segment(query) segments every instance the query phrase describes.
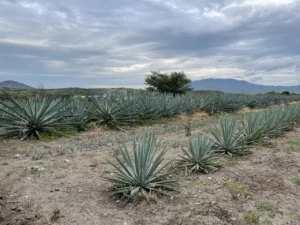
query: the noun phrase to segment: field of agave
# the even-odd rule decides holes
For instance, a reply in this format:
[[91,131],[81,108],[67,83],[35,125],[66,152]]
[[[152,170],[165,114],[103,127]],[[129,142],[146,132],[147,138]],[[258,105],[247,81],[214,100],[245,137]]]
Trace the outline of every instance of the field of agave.
[[23,140],[28,138],[35,137],[39,138],[42,133],[52,132],[53,130],[74,129],[81,131],[86,129],[89,123],[93,121],[114,128],[137,124],[141,124],[146,121],[153,120],[164,117],[170,117],[184,113],[190,113],[201,110],[210,114],[215,113],[224,113],[233,112],[245,107],[255,108],[291,102],[300,100],[300,96],[296,95],[292,96],[270,95],[266,94],[254,95],[232,94],[192,94],[177,96],[140,91],[130,91],[126,93],[113,94],[98,96],[90,96],[85,98],[75,97],[68,99],[61,99],[53,97],[35,96],[23,99],[15,99],[7,94],[7,100],[0,102],[0,124],[1,136],[10,137],[18,137]]
[[[200,220],[208,224],[281,224],[294,220],[299,210],[298,197],[300,144],[298,135],[300,131],[300,105],[298,96],[214,94],[209,95],[193,94],[180,96],[164,95],[146,92],[130,92],[123,94],[115,94],[83,98],[75,97],[68,99],[34,96],[28,99],[15,99],[8,96],[0,105],[0,131],[4,137],[13,137],[17,140],[1,140],[1,189],[6,191],[0,195],[0,218],[8,224],[30,220],[30,224],[47,224],[51,223],[72,224],[76,221],[81,224],[96,224],[100,221],[104,224],[198,224]],[[60,139],[56,136],[50,139],[45,139],[54,132],[82,131],[87,129],[86,132]],[[155,120],[164,117],[172,117],[179,114],[187,114],[167,120]],[[202,111],[217,115],[203,117],[203,113],[192,113]],[[44,215],[40,218],[36,216],[35,206]],[[131,131],[127,132],[111,129],[103,129],[105,126]],[[18,141],[32,138],[42,139],[37,141]],[[246,107],[260,109],[237,111]],[[133,126],[136,124],[144,124],[144,126]],[[113,198],[109,197],[109,193],[114,194]],[[145,121],[157,121],[153,124]],[[91,121],[93,129],[89,129]]]
[[[182,148],[182,154],[176,163],[176,168],[184,167],[188,173],[196,171],[206,173],[212,172],[218,170],[221,166],[216,163],[216,157],[225,154],[232,156],[237,156],[250,154],[250,146],[265,138],[274,138],[280,136],[291,129],[300,122],[300,104],[285,106],[277,106],[263,111],[247,113],[242,116],[225,116],[220,118],[220,124],[205,135],[201,135],[195,139],[191,140],[187,149]],[[124,198],[131,199],[135,194],[140,193],[147,198],[147,193],[154,191],[165,194],[162,190],[173,190],[172,183],[175,181],[169,178],[170,172],[165,169],[169,162],[161,167],[165,151],[157,151],[159,143],[152,134],[145,134],[141,139],[138,145],[134,139],[133,150],[134,157],[131,158],[126,147],[121,149],[122,159],[116,156],[116,163],[108,161],[116,170],[116,178],[106,178],[116,184],[116,188],[114,194],[121,194]],[[155,159],[155,152],[159,155]]]

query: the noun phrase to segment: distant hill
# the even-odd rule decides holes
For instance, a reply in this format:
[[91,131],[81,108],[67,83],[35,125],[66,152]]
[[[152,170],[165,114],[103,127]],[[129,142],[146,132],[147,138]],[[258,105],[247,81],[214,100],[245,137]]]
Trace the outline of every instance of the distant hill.
[[259,85],[240,80],[232,79],[204,79],[200,80],[197,80],[192,82],[191,87],[195,90],[213,90],[226,92],[237,93],[264,93],[272,91],[279,92],[289,91],[291,93],[300,93],[300,85],[296,86],[275,86]]
[[10,80],[5,81],[1,82],[0,83],[0,88],[7,87],[5,88],[21,89],[34,89],[34,88],[25,84]]

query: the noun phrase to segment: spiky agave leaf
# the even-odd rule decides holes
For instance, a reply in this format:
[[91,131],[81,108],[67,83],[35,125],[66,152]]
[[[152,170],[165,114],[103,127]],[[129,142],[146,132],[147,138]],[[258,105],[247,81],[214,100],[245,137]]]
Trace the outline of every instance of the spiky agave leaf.
[[217,127],[213,130],[211,130],[211,133],[214,139],[214,146],[217,150],[217,152],[227,154],[231,156],[234,155],[243,155],[249,153],[248,148],[245,144],[245,142],[242,130],[239,130],[239,120],[236,118],[227,116],[220,119],[220,126],[218,129]]
[[0,127],[5,130],[0,135],[5,136],[10,136],[19,137],[23,140],[27,138],[34,137],[40,138],[40,133],[50,131],[58,126],[63,126],[65,117],[64,110],[65,103],[60,99],[54,99],[50,97],[42,97],[36,96],[29,98],[17,100],[12,97],[8,94],[6,94],[8,101],[6,102],[0,102],[2,106],[0,110],[2,114],[0,118]]
[[141,139],[141,143],[137,143],[135,138],[133,141],[133,157],[131,157],[126,146],[120,149],[121,151],[122,158],[115,157],[117,162],[106,161],[116,169],[116,176],[113,178],[104,177],[108,180],[116,184],[116,187],[113,192],[113,195],[122,195],[123,198],[129,200],[138,193],[141,193],[146,199],[149,191],[164,194],[168,194],[163,190],[175,190],[171,185],[174,181],[174,180],[169,179],[170,172],[164,172],[169,163],[162,165],[163,159],[164,161],[165,150],[158,152],[159,143],[153,134],[144,134]]
[[215,171],[221,167],[217,164],[213,162],[215,153],[212,148],[213,144],[212,140],[208,137],[203,135],[201,135],[196,138],[191,141],[190,140],[189,146],[187,150],[183,148],[182,149],[184,155],[180,155],[181,159],[179,160],[180,164],[189,169],[189,172],[197,171],[207,173]]

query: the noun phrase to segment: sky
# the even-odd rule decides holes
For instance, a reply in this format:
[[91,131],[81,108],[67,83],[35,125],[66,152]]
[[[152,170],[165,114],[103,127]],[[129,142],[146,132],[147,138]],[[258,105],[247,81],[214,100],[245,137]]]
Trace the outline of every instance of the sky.
[[46,88],[77,87],[91,88],[102,87],[128,87],[139,88],[144,87],[144,79],[152,71],[170,72],[175,71],[184,71],[189,78],[196,80],[207,78],[227,78],[242,79],[256,84],[273,85],[300,85],[300,0],[129,0],[0,0],[0,81],[15,80],[36,87],[42,84]]

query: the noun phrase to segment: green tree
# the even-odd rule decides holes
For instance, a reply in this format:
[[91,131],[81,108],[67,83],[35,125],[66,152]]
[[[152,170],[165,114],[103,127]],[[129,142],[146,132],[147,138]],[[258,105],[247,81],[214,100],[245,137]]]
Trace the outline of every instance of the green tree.
[[184,72],[172,72],[169,74],[165,73],[161,73],[158,71],[151,71],[151,75],[147,76],[145,80],[145,85],[146,83],[149,87],[146,89],[153,91],[158,91],[164,93],[183,94],[187,92],[188,91],[192,90],[189,85],[192,81],[186,76]]

